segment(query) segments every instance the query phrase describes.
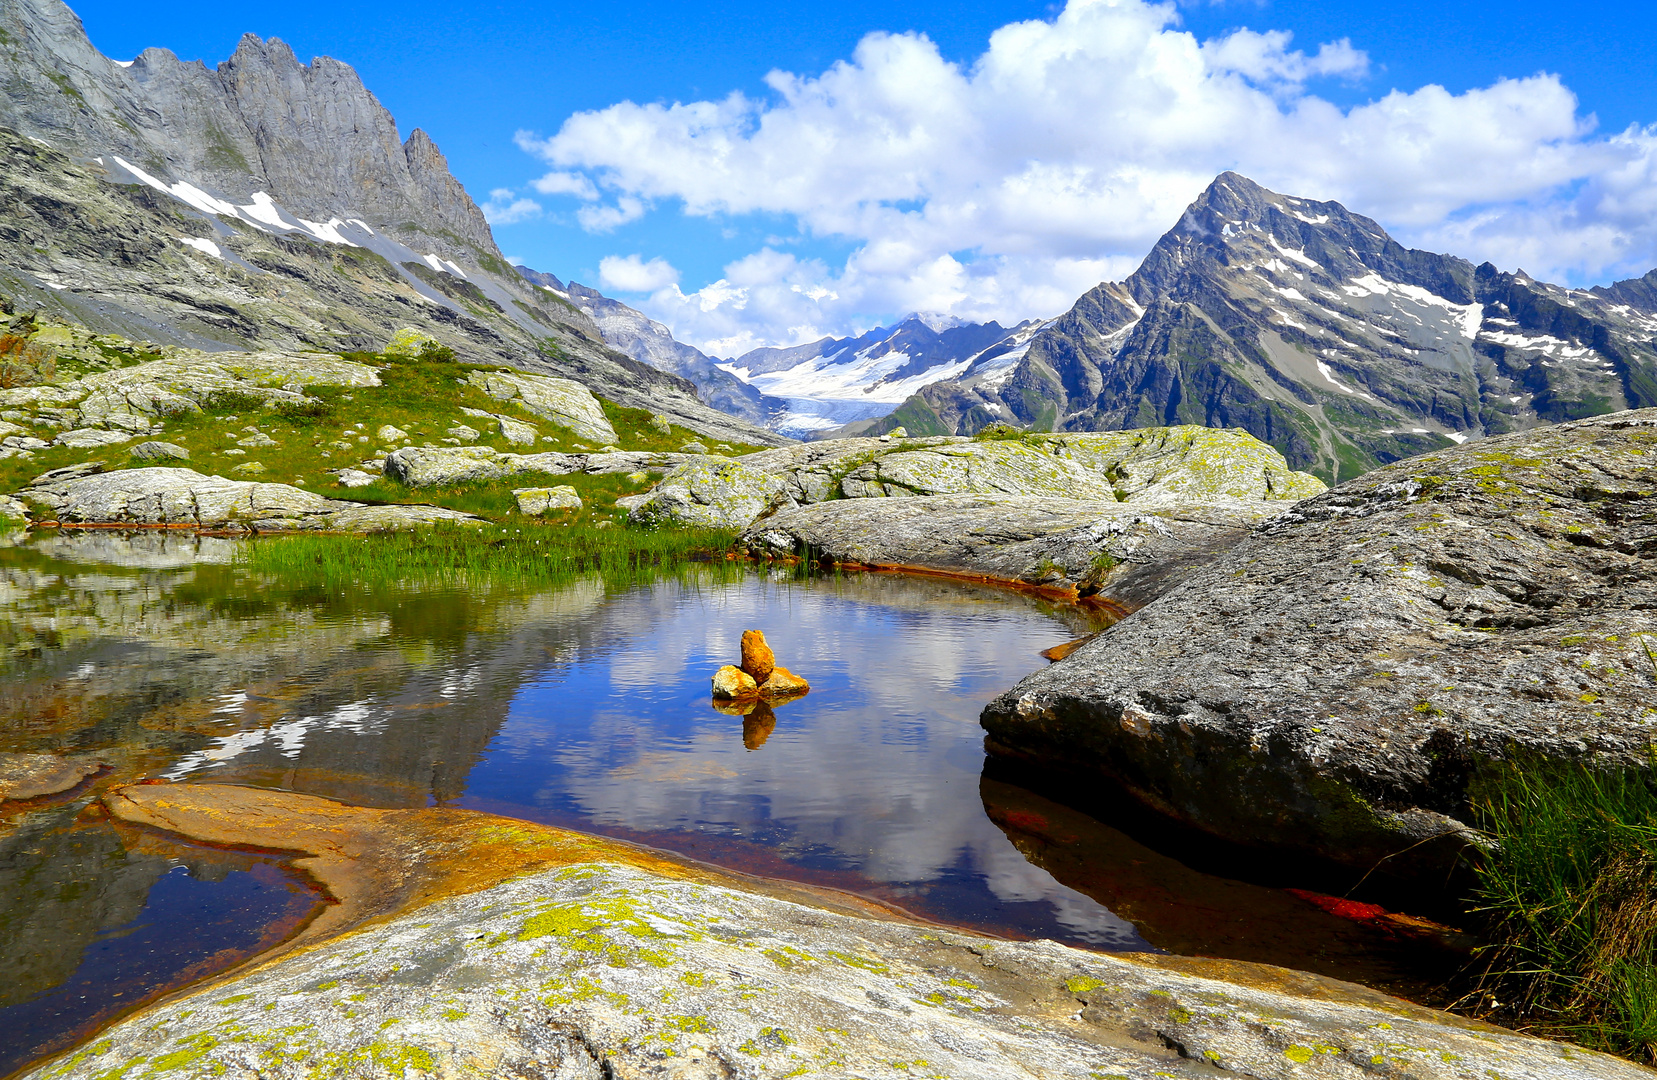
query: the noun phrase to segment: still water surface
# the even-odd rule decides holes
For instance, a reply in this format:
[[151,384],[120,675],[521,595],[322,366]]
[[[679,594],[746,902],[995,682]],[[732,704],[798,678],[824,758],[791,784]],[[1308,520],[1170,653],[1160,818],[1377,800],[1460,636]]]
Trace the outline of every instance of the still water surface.
[[[1047,937],[1103,950],[1165,948],[1287,963],[1378,983],[1411,977],[1420,957],[1280,892],[1197,874],[1101,823],[984,776],[980,708],[1042,662],[1039,651],[1096,627],[1085,613],[998,590],[930,579],[867,575],[799,580],[755,574],[692,577],[614,591],[594,579],[551,590],[341,590],[251,577],[230,564],[234,541],[163,534],[46,533],[0,553],[1,751],[99,753],[113,768],[103,784],[147,776],[277,787],[369,806],[462,806],[630,839],[748,872],[836,886],[885,899],[925,917],[1016,937]],[[68,1038],[114,1008],[230,964],[297,926],[317,898],[270,860],[222,853],[213,860],[184,844],[100,819],[91,789],[39,807],[0,807],[0,968],[20,975],[0,1002],[0,1025],[22,1025],[34,1046]],[[711,707],[707,681],[749,628],[763,628],[781,663],[811,681],[812,692],[765,715],[730,716]],[[203,927],[200,949],[156,949],[157,930],[195,921]],[[100,979],[121,993],[97,1001]],[[65,888],[85,901],[63,905]]]

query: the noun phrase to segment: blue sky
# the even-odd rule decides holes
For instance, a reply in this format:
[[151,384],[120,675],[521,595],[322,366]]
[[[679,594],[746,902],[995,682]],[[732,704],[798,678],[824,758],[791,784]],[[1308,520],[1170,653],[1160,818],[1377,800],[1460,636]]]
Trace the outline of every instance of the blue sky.
[[[326,53],[354,65],[404,130],[425,127],[474,197],[490,204],[502,249],[534,267],[597,285],[670,323],[681,336],[718,353],[858,329],[917,307],[1005,321],[1056,314],[1093,281],[1125,274],[1212,174],[1232,166],[1288,193],[1339,200],[1377,218],[1404,241],[1585,284],[1657,266],[1652,187],[1657,131],[1619,140],[1626,128],[1657,122],[1657,5],[1598,5],[1587,18],[1572,4],[1225,2],[1148,8],[1141,0],[972,3],[605,5],[383,3],[377,0],[156,6],[86,0],[74,5],[99,49],[118,59],[159,44],[187,59],[223,60],[244,30],[286,39],[302,58]],[[803,81],[767,83],[774,70]]]

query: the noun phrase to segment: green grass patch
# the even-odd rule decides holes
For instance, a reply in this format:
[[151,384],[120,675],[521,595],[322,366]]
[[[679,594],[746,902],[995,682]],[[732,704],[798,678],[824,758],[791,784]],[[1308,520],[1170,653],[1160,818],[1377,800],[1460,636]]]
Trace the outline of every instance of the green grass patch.
[[1509,1023],[1649,1063],[1657,1060],[1657,777],[1648,768],[1600,772],[1584,766],[1520,761],[1488,780],[1474,807],[1495,846],[1481,855],[1477,867],[1476,909],[1487,918],[1490,944],[1482,948],[1477,1007]]
[[[292,485],[333,498],[374,503],[431,503],[496,519],[517,517],[512,488],[574,485],[586,504],[580,513],[562,520],[573,526],[615,516],[614,499],[646,490],[655,479],[638,484],[621,476],[564,476],[528,474],[499,482],[413,490],[385,479],[355,490],[340,485],[333,471],[379,458],[402,445],[444,445],[450,428],[463,425],[481,433],[472,444],[520,454],[599,449],[578,441],[571,431],[534,415],[514,402],[497,400],[465,381],[472,370],[502,370],[455,363],[438,353],[416,359],[352,352],[345,358],[380,368],[381,387],[309,387],[304,401],[267,405],[259,395],[232,390],[209,397],[202,412],[162,417],[153,431],[132,441],[161,440],[185,447],[190,460],[161,462],[206,474]],[[131,443],[81,449],[55,446],[35,451],[32,459],[0,459],[0,492],[19,492],[42,472],[90,460],[102,460],[110,470],[136,466],[127,453]],[[679,425],[664,433],[649,425],[650,411],[601,403],[617,435],[617,444],[627,450],[674,451],[689,441],[712,441]],[[512,445],[501,436],[493,420],[464,414],[464,407],[512,417],[534,426],[540,435],[533,446]],[[388,424],[408,433],[407,440],[381,441],[377,431]],[[259,441],[250,427],[271,440],[271,445],[238,446],[242,440]],[[30,433],[49,441],[57,432],[42,426]],[[745,453],[760,447],[732,444],[730,453]],[[235,471],[249,461],[263,466],[257,472]]]
[[496,585],[531,588],[562,585],[589,575],[598,575],[608,587],[625,587],[694,569],[735,576],[744,572],[744,563],[725,559],[735,535],[718,530],[686,529],[642,530],[528,521],[482,528],[442,525],[427,530],[378,536],[296,535],[256,538],[239,547],[236,566],[264,577],[330,590],[381,590],[389,588],[434,588]]

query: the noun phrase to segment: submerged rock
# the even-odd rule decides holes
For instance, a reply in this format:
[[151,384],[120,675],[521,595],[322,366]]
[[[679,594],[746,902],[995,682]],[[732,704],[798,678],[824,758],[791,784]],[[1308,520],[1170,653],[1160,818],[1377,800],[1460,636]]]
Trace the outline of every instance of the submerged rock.
[[40,482],[20,494],[27,503],[47,508],[57,520],[67,523],[183,524],[206,528],[243,528],[255,531],[308,530],[358,531],[407,528],[439,522],[480,523],[481,519],[465,513],[432,506],[372,506],[335,500],[290,485],[226,479],[181,468],[148,467]]
[[1267,523],[1163,596],[989,704],[982,716],[991,752],[1042,762],[1054,773],[1120,786],[1160,811],[1221,838],[1404,876],[1444,874],[1468,839],[1469,799],[1496,762],[1517,754],[1553,761],[1590,761],[1613,767],[1648,767],[1657,709],[1657,410],[1641,410],[1488,439],[1398,462],[1302,503]]
[[391,886],[390,901],[333,905],[300,936],[307,946],[139,1012],[32,1076],[68,1080],[163,1071],[182,1080],[221,1075],[310,1076],[322,1062],[363,1080],[471,1074],[538,1078],[859,1076],[891,1080],[918,1074],[981,1078],[1202,1077],[1220,1070],[1255,1077],[1398,1075],[1423,1078],[1633,1079],[1649,1074],[1631,1063],[1421,1008],[1351,984],[1249,963],[1131,954],[1102,954],[1044,942],[1012,942],[903,921],[851,896],[720,874],[609,841],[457,810],[366,811],[284,792],[181,785],[126,789],[110,802],[118,815],[214,842],[276,846],[309,853],[299,864],[351,898]]
[[102,766],[96,759],[84,757],[66,757],[50,754],[0,753],[0,801],[33,799],[71,790],[87,778],[96,774]]

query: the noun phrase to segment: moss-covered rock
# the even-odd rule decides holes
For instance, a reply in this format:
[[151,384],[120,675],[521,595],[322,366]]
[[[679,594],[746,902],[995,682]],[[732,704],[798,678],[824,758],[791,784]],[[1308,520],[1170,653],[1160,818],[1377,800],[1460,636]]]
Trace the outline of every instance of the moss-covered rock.
[[438,522],[481,523],[481,518],[434,506],[371,506],[331,499],[293,486],[208,476],[185,468],[144,467],[42,482],[22,493],[24,501],[62,522],[82,523],[180,524],[212,529],[368,531],[417,527]]
[[655,489],[646,495],[617,500],[617,505],[629,508],[629,521],[646,526],[672,523],[687,526],[739,530],[762,514],[777,507],[787,498],[781,478],[736,460],[716,457],[695,457],[673,469]]
[[467,376],[470,382],[498,400],[515,401],[530,413],[570,430],[577,438],[603,445],[616,443],[617,435],[597,398],[583,385],[572,380],[508,372],[491,372],[473,371]]
[[417,358],[428,351],[445,347],[442,342],[430,334],[414,328],[404,327],[396,332],[389,340],[382,351],[385,355],[409,358]]
[[1074,461],[1107,478],[1122,501],[1143,501],[1155,498],[1187,501],[1217,498],[1282,500],[1295,501],[1322,493],[1328,487],[1312,474],[1293,471],[1280,451],[1243,430],[1185,425],[1124,431],[1028,436],[1028,443]]

